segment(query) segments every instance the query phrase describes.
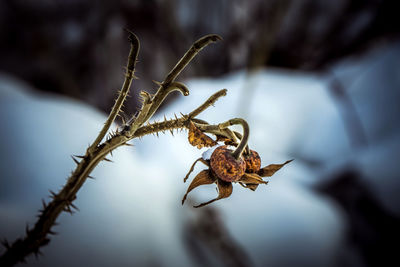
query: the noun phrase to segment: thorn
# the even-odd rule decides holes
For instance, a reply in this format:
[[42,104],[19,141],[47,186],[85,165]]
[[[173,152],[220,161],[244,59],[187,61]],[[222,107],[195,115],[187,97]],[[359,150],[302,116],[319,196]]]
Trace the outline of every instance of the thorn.
[[55,232],[51,230],[48,230],[48,234],[53,235],[57,235],[58,233],[59,232]]
[[175,119],[178,120],[178,118],[176,114],[177,113],[174,113]]
[[29,233],[29,227],[28,223],[26,223],[26,227],[25,229],[27,236]]
[[75,210],[80,211],[79,208],[72,203],[69,203],[69,207],[70,206],[75,209]]
[[43,212],[46,208],[46,204],[43,198],[42,200]]
[[152,80],[156,85],[161,86],[162,86],[162,83],[154,80]]
[[157,136],[158,138],[159,136],[158,132],[155,132],[155,133]]
[[68,204],[67,204],[65,208],[64,207],[64,211],[70,213],[72,216],[73,214],[73,212]]
[[40,246],[44,246],[47,245],[50,241],[50,239],[49,238],[45,238],[41,243]]
[[85,158],[85,156],[77,155],[73,155],[73,157],[75,157],[83,159]]
[[112,160],[105,158],[104,159],[104,160],[110,162],[114,162]]
[[49,192],[52,198],[54,199],[56,197],[56,193],[54,191],[50,190],[49,191]]
[[113,158],[113,156],[112,151],[111,149],[110,154]]
[[174,135],[174,134],[172,129],[170,129],[170,133],[171,133],[173,137]]
[[130,146],[133,147],[134,145],[127,143],[125,143],[126,146]]
[[168,120],[167,119],[164,113],[164,122]]
[[75,156],[71,156],[71,157],[76,164],[79,164],[79,161],[78,160],[73,157]]

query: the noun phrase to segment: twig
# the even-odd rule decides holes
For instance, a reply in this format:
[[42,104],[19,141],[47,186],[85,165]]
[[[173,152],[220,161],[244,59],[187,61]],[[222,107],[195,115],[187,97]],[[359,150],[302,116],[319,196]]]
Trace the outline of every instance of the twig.
[[[36,255],[40,254],[40,248],[50,242],[48,235],[54,233],[51,229],[56,223],[58,216],[64,211],[72,213],[74,208],[77,209],[72,203],[76,198],[77,193],[98,163],[103,160],[112,151],[121,146],[126,145],[128,141],[134,138],[164,130],[187,127],[189,115],[186,115],[181,118],[141,127],[143,123],[149,119],[153,113],[152,109],[157,109],[168,93],[176,89],[180,90],[184,94],[188,93],[187,88],[178,83],[173,83],[175,78],[198,52],[208,44],[221,38],[216,35],[210,35],[202,38],[194,44],[169,74],[154,98],[152,100],[148,93],[143,92],[142,97],[144,97],[143,107],[138,116],[128,125],[126,130],[114,133],[111,138],[101,144],[101,142],[108,131],[110,126],[118,114],[124,102],[129,90],[131,83],[134,78],[134,70],[139,49],[139,41],[133,33],[129,32],[129,36],[131,44],[131,49],[128,59],[127,70],[124,85],[114,106],[103,128],[93,143],[87,150],[85,156],[80,156],[81,161],[73,160],[78,164],[64,186],[57,194],[53,193],[51,194],[52,201],[47,204],[43,202],[43,208],[40,212],[39,217],[37,221],[32,229],[26,228],[26,237],[18,239],[10,245],[6,242],[6,250],[4,254],[0,256],[0,266],[12,266],[20,262],[24,262],[26,257],[33,253]],[[219,91],[210,98],[215,98],[214,103],[221,95]]]
[[122,88],[116,101],[110,113],[108,118],[99,134],[93,143],[88,149],[89,153],[96,147],[100,144],[104,137],[107,133],[110,127],[119,113],[124,102],[129,92],[131,85],[133,79],[135,78],[134,73],[138,55],[140,48],[140,43],[136,35],[127,29],[129,34],[128,39],[131,44],[131,46],[126,69],[125,80],[123,84]]

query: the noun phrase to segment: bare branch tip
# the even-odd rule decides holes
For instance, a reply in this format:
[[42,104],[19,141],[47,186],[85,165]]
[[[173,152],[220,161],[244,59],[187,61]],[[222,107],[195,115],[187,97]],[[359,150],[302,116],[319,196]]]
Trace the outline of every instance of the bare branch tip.
[[211,41],[209,42],[213,42],[222,41],[223,39],[220,35],[216,34],[210,34],[206,35],[200,39],[205,39]]
[[128,36],[128,40],[133,44],[131,45],[139,46],[139,40],[136,34],[129,30],[130,29],[125,28],[123,29],[129,34]]

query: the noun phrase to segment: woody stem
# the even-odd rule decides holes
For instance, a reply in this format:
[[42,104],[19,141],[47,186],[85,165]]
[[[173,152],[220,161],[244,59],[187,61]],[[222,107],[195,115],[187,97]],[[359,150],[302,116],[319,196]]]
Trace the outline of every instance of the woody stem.
[[243,136],[239,144],[235,150],[232,154],[235,158],[235,159],[239,159],[241,156],[247,145],[249,137],[250,131],[249,125],[248,124],[244,119],[240,118],[234,118],[220,124],[219,126],[222,130],[230,126],[240,124],[243,128]]

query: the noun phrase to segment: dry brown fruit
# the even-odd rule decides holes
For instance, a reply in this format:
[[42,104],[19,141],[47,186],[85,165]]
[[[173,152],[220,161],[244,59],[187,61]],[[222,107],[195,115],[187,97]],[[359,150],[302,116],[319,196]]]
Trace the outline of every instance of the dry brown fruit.
[[212,170],[218,178],[224,181],[229,182],[233,182],[238,181],[242,177],[245,172],[246,164],[242,158],[236,159],[232,154],[232,150],[227,148],[227,146],[221,146],[216,148],[210,158],[210,165]]
[[244,154],[243,157],[245,161],[246,165],[246,172],[249,173],[256,173],[260,170],[261,166],[261,159],[259,155],[256,151],[252,150],[249,151],[251,152],[247,155]]

